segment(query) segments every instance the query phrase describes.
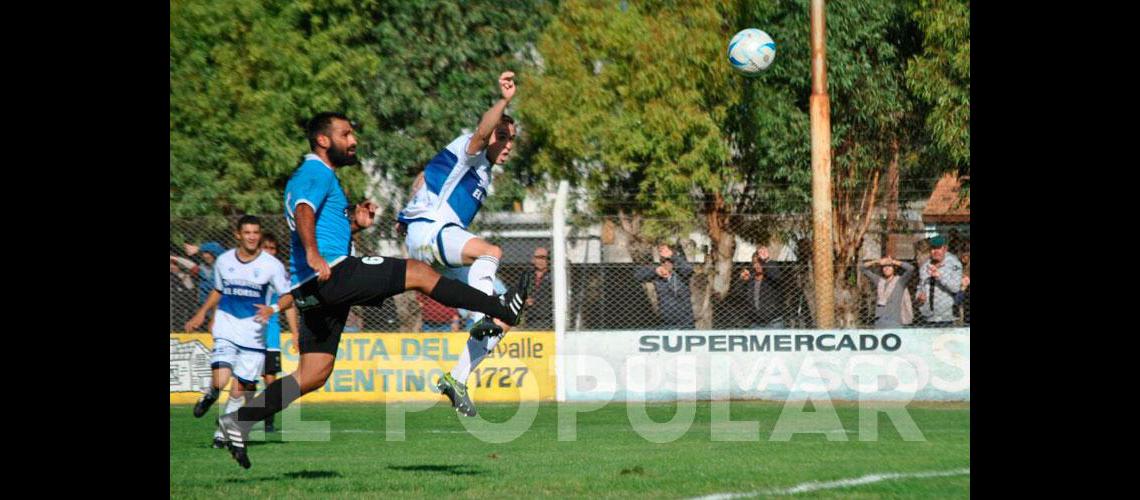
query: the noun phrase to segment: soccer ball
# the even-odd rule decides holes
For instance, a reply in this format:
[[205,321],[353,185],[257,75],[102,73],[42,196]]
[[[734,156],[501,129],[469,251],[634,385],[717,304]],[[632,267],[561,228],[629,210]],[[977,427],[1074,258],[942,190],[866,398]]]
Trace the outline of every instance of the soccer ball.
[[751,28],[740,31],[731,38],[728,47],[728,57],[733,68],[743,75],[751,77],[756,76],[770,65],[774,59],[776,52],[776,44],[768,34],[758,29]]

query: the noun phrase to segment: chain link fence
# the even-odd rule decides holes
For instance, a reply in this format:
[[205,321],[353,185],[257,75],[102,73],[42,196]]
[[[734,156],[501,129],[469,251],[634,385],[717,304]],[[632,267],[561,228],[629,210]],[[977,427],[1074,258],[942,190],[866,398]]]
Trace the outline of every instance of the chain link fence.
[[[624,217],[571,217],[567,242],[568,306],[567,331],[642,329],[698,329],[815,328],[811,262],[810,216],[778,216],[732,215],[719,230],[711,233],[702,221],[635,219]],[[928,325],[922,306],[930,307],[929,301],[920,303],[919,267],[930,258],[929,237],[936,232],[949,238],[949,250],[963,265],[963,276],[969,276],[969,224],[927,227],[917,211],[905,211],[889,232],[882,223],[870,224],[847,263],[836,262],[836,321],[839,328],[873,328],[878,288],[861,268],[887,254],[915,268],[905,282],[912,305],[914,328]],[[520,330],[553,330],[552,235],[549,211],[545,214],[501,213],[481,214],[469,230],[503,249],[498,276],[502,286],[513,286],[523,273],[535,273],[534,301]],[[234,218],[171,219],[170,329],[177,333],[205,300],[211,286],[208,275],[211,258],[202,249],[211,241],[228,249],[235,245]],[[345,331],[464,331],[471,324],[461,311],[447,308],[414,291],[386,300],[381,307],[354,307]],[[407,257],[402,243],[389,221],[380,220],[375,227],[353,237],[356,254]],[[289,231],[282,216],[262,217],[264,231],[278,240],[278,258],[289,268]],[[954,299],[952,325],[969,325],[968,287]],[[663,228],[671,228],[666,237],[651,237]],[[868,267],[869,273],[880,273],[878,265]],[[207,323],[197,331],[208,331]],[[660,245],[668,245],[663,255]]]

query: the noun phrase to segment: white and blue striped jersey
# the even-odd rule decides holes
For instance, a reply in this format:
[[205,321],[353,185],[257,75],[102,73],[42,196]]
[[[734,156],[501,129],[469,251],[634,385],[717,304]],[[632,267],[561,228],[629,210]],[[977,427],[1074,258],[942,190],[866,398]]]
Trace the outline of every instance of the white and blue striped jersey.
[[236,256],[236,249],[231,249],[218,257],[214,269],[215,289],[222,294],[215,317],[212,332],[215,339],[225,339],[242,348],[253,350],[266,350],[266,325],[255,320],[258,309],[255,304],[271,305],[271,296],[288,292],[289,278],[282,263],[264,251],[250,262],[243,262]]
[[481,207],[487,195],[491,180],[491,165],[485,156],[485,148],[474,155],[467,155],[466,148],[474,134],[465,134],[455,139],[429,161],[424,170],[424,183],[398,215],[398,220],[407,224],[418,221],[438,221],[457,224],[466,229]]

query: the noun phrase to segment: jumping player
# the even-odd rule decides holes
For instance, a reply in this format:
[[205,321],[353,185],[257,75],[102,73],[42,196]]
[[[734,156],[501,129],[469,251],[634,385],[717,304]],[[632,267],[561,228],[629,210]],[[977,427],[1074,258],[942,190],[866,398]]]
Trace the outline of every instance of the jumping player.
[[[489,295],[493,294],[495,277],[502,253],[500,248],[467,231],[468,226],[484,202],[490,185],[492,164],[504,164],[511,151],[516,131],[513,119],[504,113],[516,90],[513,72],[507,71],[500,75],[498,83],[502,97],[483,114],[474,133],[459,136],[431,159],[413,184],[414,195],[398,216],[398,229],[406,232],[405,244],[411,258],[431,265],[447,276],[460,276],[459,267],[468,266],[467,283]],[[438,389],[449,398],[454,408],[463,416],[476,416],[476,409],[469,397],[465,382],[471,373],[509,330],[508,326],[477,313],[465,348],[452,370],[437,381]],[[530,273],[525,273],[520,285],[529,288]]]

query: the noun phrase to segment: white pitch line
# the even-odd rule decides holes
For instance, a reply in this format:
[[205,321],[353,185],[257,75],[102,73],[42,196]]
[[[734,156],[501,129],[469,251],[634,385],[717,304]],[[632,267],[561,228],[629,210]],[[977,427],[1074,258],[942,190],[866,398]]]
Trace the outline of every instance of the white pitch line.
[[845,479],[823,482],[813,481],[800,484],[789,488],[779,489],[771,489],[745,493],[719,493],[695,498],[691,500],[722,500],[752,497],[764,495],[788,495],[827,489],[831,489],[862,485],[895,479],[941,477],[963,475],[970,475],[970,468],[954,469],[954,470],[911,473],[890,473],[872,474],[852,479]]
[[[329,432],[340,433],[372,433],[387,434],[387,431],[366,429],[336,429]],[[467,431],[453,430],[433,430],[415,431],[413,433],[421,432],[428,433],[455,433],[464,434],[468,433]],[[287,434],[293,432],[304,433],[300,431],[292,431],[283,430],[279,432]],[[406,432],[395,432],[395,434],[406,434]]]

